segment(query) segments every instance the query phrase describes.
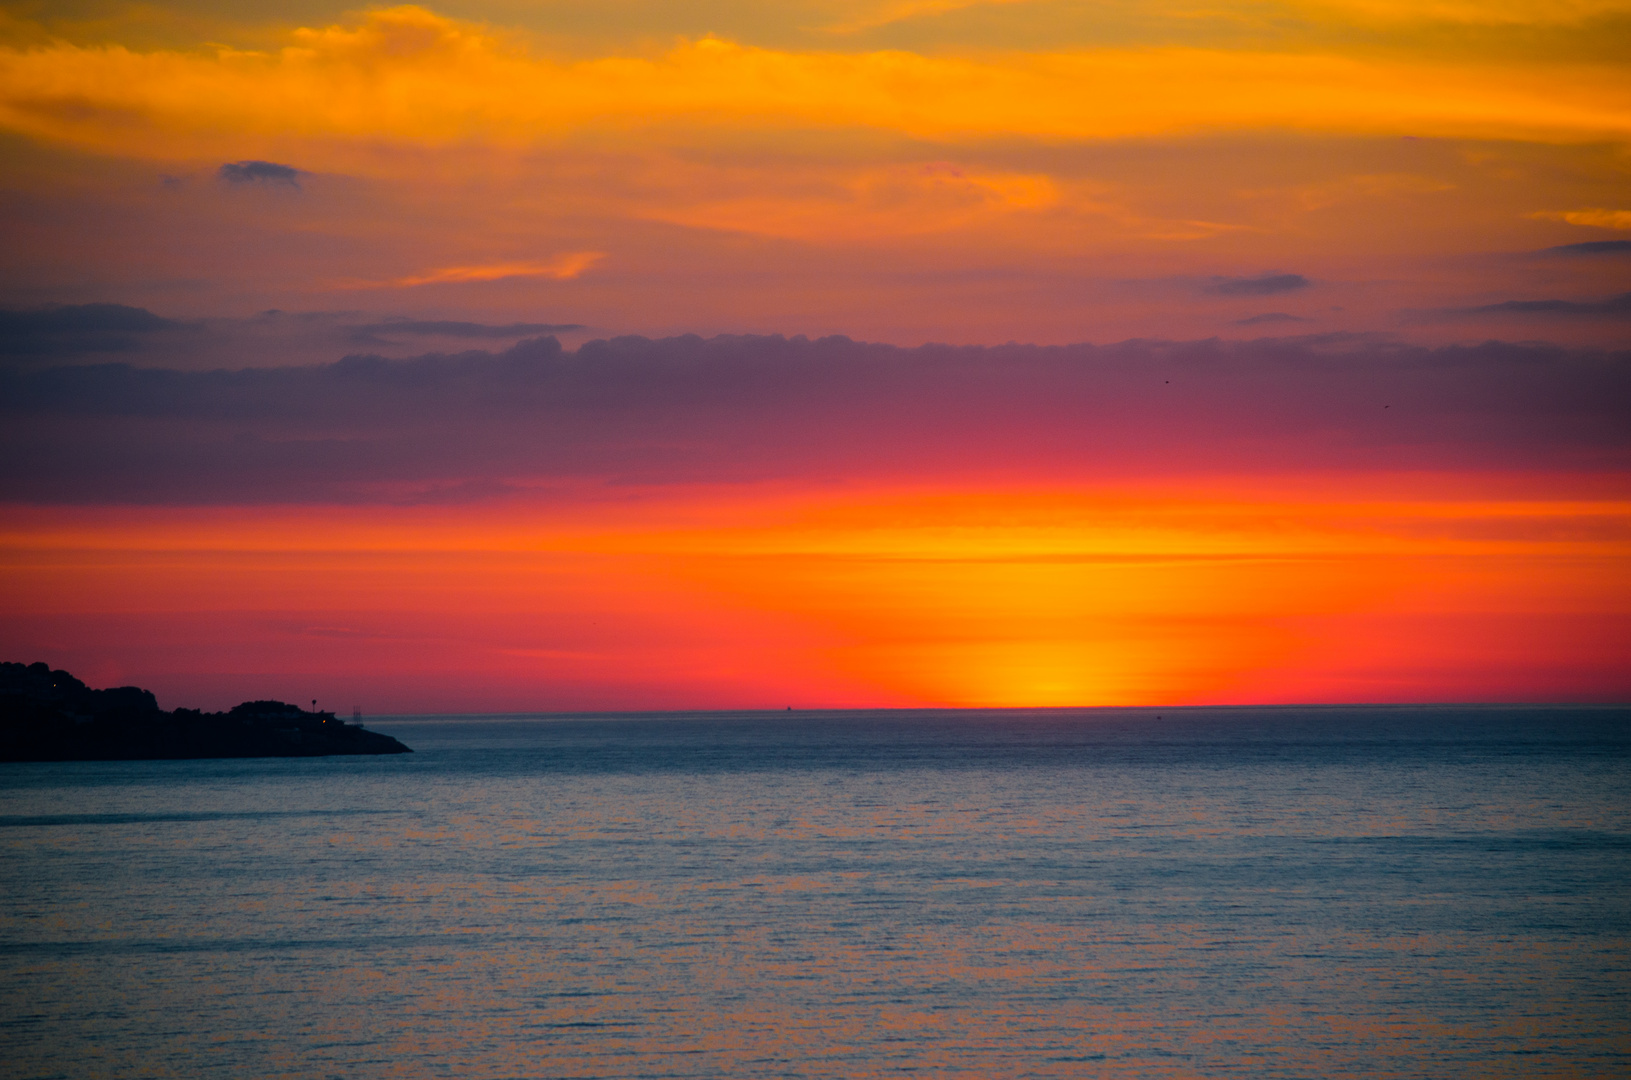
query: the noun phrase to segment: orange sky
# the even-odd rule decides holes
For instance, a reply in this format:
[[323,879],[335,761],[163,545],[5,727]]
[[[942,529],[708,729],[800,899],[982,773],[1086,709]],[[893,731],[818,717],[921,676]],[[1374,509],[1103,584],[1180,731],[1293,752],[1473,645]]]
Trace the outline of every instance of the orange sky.
[[[1155,0],[802,0],[784,5],[491,0],[423,7],[51,0],[0,4],[0,380],[7,380],[0,486],[0,651],[102,683],[139,682],[172,707],[278,696],[377,711],[858,705],[1068,705],[1276,701],[1625,700],[1631,691],[1627,364],[1631,293],[1631,0],[1392,3],[1387,0],[1231,0],[1204,10]],[[594,339],[678,335],[842,335],[893,344],[1236,342],[1186,358],[1141,345],[1117,359],[966,353],[944,377],[933,355],[887,352],[790,360],[776,344],[573,353]],[[547,332],[567,349],[546,354],[503,351]],[[1155,396],[1195,373],[1181,406]],[[143,379],[89,370],[129,363]]]
[[640,504],[561,515],[503,503],[456,515],[422,510],[81,510],[20,513],[0,539],[9,652],[43,646],[96,681],[140,678],[170,702],[292,691],[341,707],[365,700],[373,711],[795,706],[1157,704],[1331,700],[1595,700],[1625,696],[1631,502],[1599,500],[1331,501],[1312,492],[1110,491],[687,492]]
[[[1415,340],[1534,339],[1616,343],[1624,318],[1484,309],[1511,301],[1599,302],[1628,290],[1625,257],[1536,257],[1537,250],[1631,236],[1627,156],[1631,93],[1622,44],[1631,44],[1631,4],[1250,3],[1201,13],[1158,3],[837,4],[701,6],[684,15],[658,4],[493,4],[484,9],[127,6],[83,0],[22,6],[0,28],[0,137],[8,140],[8,233],[20,257],[0,268],[0,289],[17,304],[113,299],[180,316],[244,315],[270,307],[584,323],[611,333],[835,333],[894,342],[1107,341],[1132,336],[1260,336],[1264,314],[1288,317],[1274,332],[1400,332]],[[1292,292],[1219,296],[1208,282],[1274,272],[1301,274],[1310,284]],[[292,180],[222,183],[218,166],[244,160],[286,164]]]

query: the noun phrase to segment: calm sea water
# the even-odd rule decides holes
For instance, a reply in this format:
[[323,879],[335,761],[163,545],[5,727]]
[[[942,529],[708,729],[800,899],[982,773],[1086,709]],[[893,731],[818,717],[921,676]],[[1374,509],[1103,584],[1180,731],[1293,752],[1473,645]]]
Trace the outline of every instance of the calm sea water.
[[719,714],[585,719],[447,718],[373,721],[418,752],[394,758],[0,765],[0,1072],[9,1077],[1046,1077],[1631,1076],[1631,709],[1399,709]]

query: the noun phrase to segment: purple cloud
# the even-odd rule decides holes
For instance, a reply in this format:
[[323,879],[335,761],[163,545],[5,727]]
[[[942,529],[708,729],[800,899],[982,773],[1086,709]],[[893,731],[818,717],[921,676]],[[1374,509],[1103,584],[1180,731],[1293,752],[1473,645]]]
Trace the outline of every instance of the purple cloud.
[[1220,295],[1231,296],[1257,296],[1276,295],[1300,290],[1309,287],[1312,282],[1301,274],[1287,273],[1270,273],[1252,277],[1214,277],[1207,291]]
[[1241,343],[1136,341],[1110,345],[897,348],[832,337],[614,338],[565,352],[552,337],[529,339],[504,352],[473,351],[396,360],[357,354],[328,365],[199,372],[99,364],[0,375],[0,500],[28,502],[242,503],[467,500],[562,486],[869,478],[959,480],[974,476],[1068,480],[1127,476],[1362,468],[1625,470],[1631,461],[1631,354],[1501,344],[1430,349],[1331,335]]
[[221,180],[235,184],[254,183],[279,184],[298,188],[302,170],[290,166],[259,160],[247,160],[220,165],[217,174]]

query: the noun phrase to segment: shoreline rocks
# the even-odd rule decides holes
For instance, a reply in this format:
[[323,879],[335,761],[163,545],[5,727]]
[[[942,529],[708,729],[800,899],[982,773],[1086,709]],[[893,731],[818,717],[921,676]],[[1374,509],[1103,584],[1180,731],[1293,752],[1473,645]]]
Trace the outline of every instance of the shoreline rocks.
[[134,686],[93,690],[67,672],[41,663],[25,664],[0,662],[0,761],[139,760],[396,754],[413,752],[397,739],[338,719],[333,713],[304,710],[293,704],[270,700],[245,702],[226,712],[208,713],[190,709],[161,710],[152,692]]

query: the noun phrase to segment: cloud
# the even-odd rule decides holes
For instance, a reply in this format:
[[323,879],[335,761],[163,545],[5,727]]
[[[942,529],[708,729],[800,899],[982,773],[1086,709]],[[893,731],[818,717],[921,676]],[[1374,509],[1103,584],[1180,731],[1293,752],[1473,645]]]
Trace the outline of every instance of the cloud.
[[0,355],[43,357],[69,356],[89,352],[126,352],[140,348],[140,335],[183,328],[185,324],[161,317],[143,308],[111,303],[94,303],[75,305],[52,305],[29,310],[0,310]]
[[1599,208],[1571,211],[1542,211],[1527,215],[1532,218],[1542,220],[1554,220],[1576,225],[1617,230],[1631,230],[1631,211]]
[[1344,469],[1631,469],[1631,355],[1512,345],[1427,349],[1331,337],[1111,345],[896,348],[835,338],[740,337],[600,340],[568,352],[547,336],[498,352],[432,353],[402,361],[361,354],[318,366],[194,372],[110,364],[0,374],[0,500],[37,503],[116,502],[190,504],[408,502],[573,490],[637,492],[644,486],[782,481],[1083,482],[1126,477]]
[[222,164],[218,170],[219,179],[235,184],[254,183],[279,184],[298,188],[301,171],[293,167],[266,161],[248,160]]
[[226,357],[240,367],[282,367],[331,363],[336,356],[362,347],[397,357],[425,351],[425,339],[508,343],[542,334],[578,334],[587,328],[579,323],[530,321],[497,324],[463,320],[433,320],[373,312],[334,310],[288,312],[272,310],[245,317],[216,316],[183,321],[162,316],[144,308],[120,304],[52,305],[25,310],[0,310],[0,355],[10,362],[73,363],[98,354],[115,353],[132,364],[198,371],[219,369]]
[[1593,241],[1561,245],[1544,249],[1538,254],[1572,257],[1586,256],[1625,255],[1631,254],[1631,240],[1609,240],[1605,241]]
[[105,332],[141,332],[176,328],[181,324],[154,314],[146,309],[114,303],[93,303],[77,305],[52,305],[25,311],[0,310],[0,332],[8,336],[15,334]]
[[974,7],[993,6],[1015,3],[1030,3],[1034,0],[884,0],[880,3],[863,3],[845,6],[851,9],[837,22],[822,29],[835,34],[852,34],[919,18],[940,16]]
[[1206,291],[1227,296],[1257,296],[1283,294],[1309,287],[1311,283],[1304,275],[1289,273],[1270,273],[1248,278],[1219,276],[1213,278]]
[[1577,302],[1557,299],[1510,301],[1470,308],[1454,309],[1453,314],[1463,315],[1513,314],[1595,318],[1606,317],[1631,317],[1631,293],[1625,293],[1600,301]]
[[870,241],[965,228],[1000,216],[1042,212],[1059,205],[1061,194],[1052,179],[1042,174],[972,169],[946,160],[870,168],[801,168],[802,183],[787,191],[767,169],[713,170],[712,183],[700,184],[699,198],[645,211],[648,218],[694,227],[790,238],[821,244]]
[[1285,313],[1271,312],[1252,316],[1234,321],[1232,325],[1243,326],[1248,326],[1277,323],[1300,323],[1312,321],[1306,318]]
[[354,327],[355,340],[373,342],[382,334],[438,336],[473,339],[504,339],[576,331],[586,329],[582,324],[517,323],[497,325],[460,321],[445,321],[400,319],[389,319],[385,321]]
[[384,281],[344,281],[334,283],[336,288],[354,289],[406,287],[440,284],[482,283],[521,277],[543,277],[558,280],[572,280],[606,256],[604,252],[583,251],[563,254],[548,262],[509,262],[441,267],[421,273]]
[[313,153],[350,139],[445,147],[475,141],[531,146],[575,132],[615,133],[678,125],[787,130],[866,128],[915,137],[1074,139],[1126,138],[1189,132],[1284,130],[1486,138],[1622,139],[1631,132],[1631,92],[1614,75],[1510,58],[1476,65],[1320,51],[1305,53],[1169,47],[1082,48],[1049,52],[988,52],[974,56],[926,55],[896,49],[857,53],[756,48],[713,37],[681,42],[664,56],[615,55],[570,62],[530,54],[518,41],[484,27],[404,6],[369,11],[354,23],[296,30],[284,49],[266,52],[143,52],[54,41],[34,48],[0,48],[0,127],[30,136],[148,157],[175,158],[304,140]]

